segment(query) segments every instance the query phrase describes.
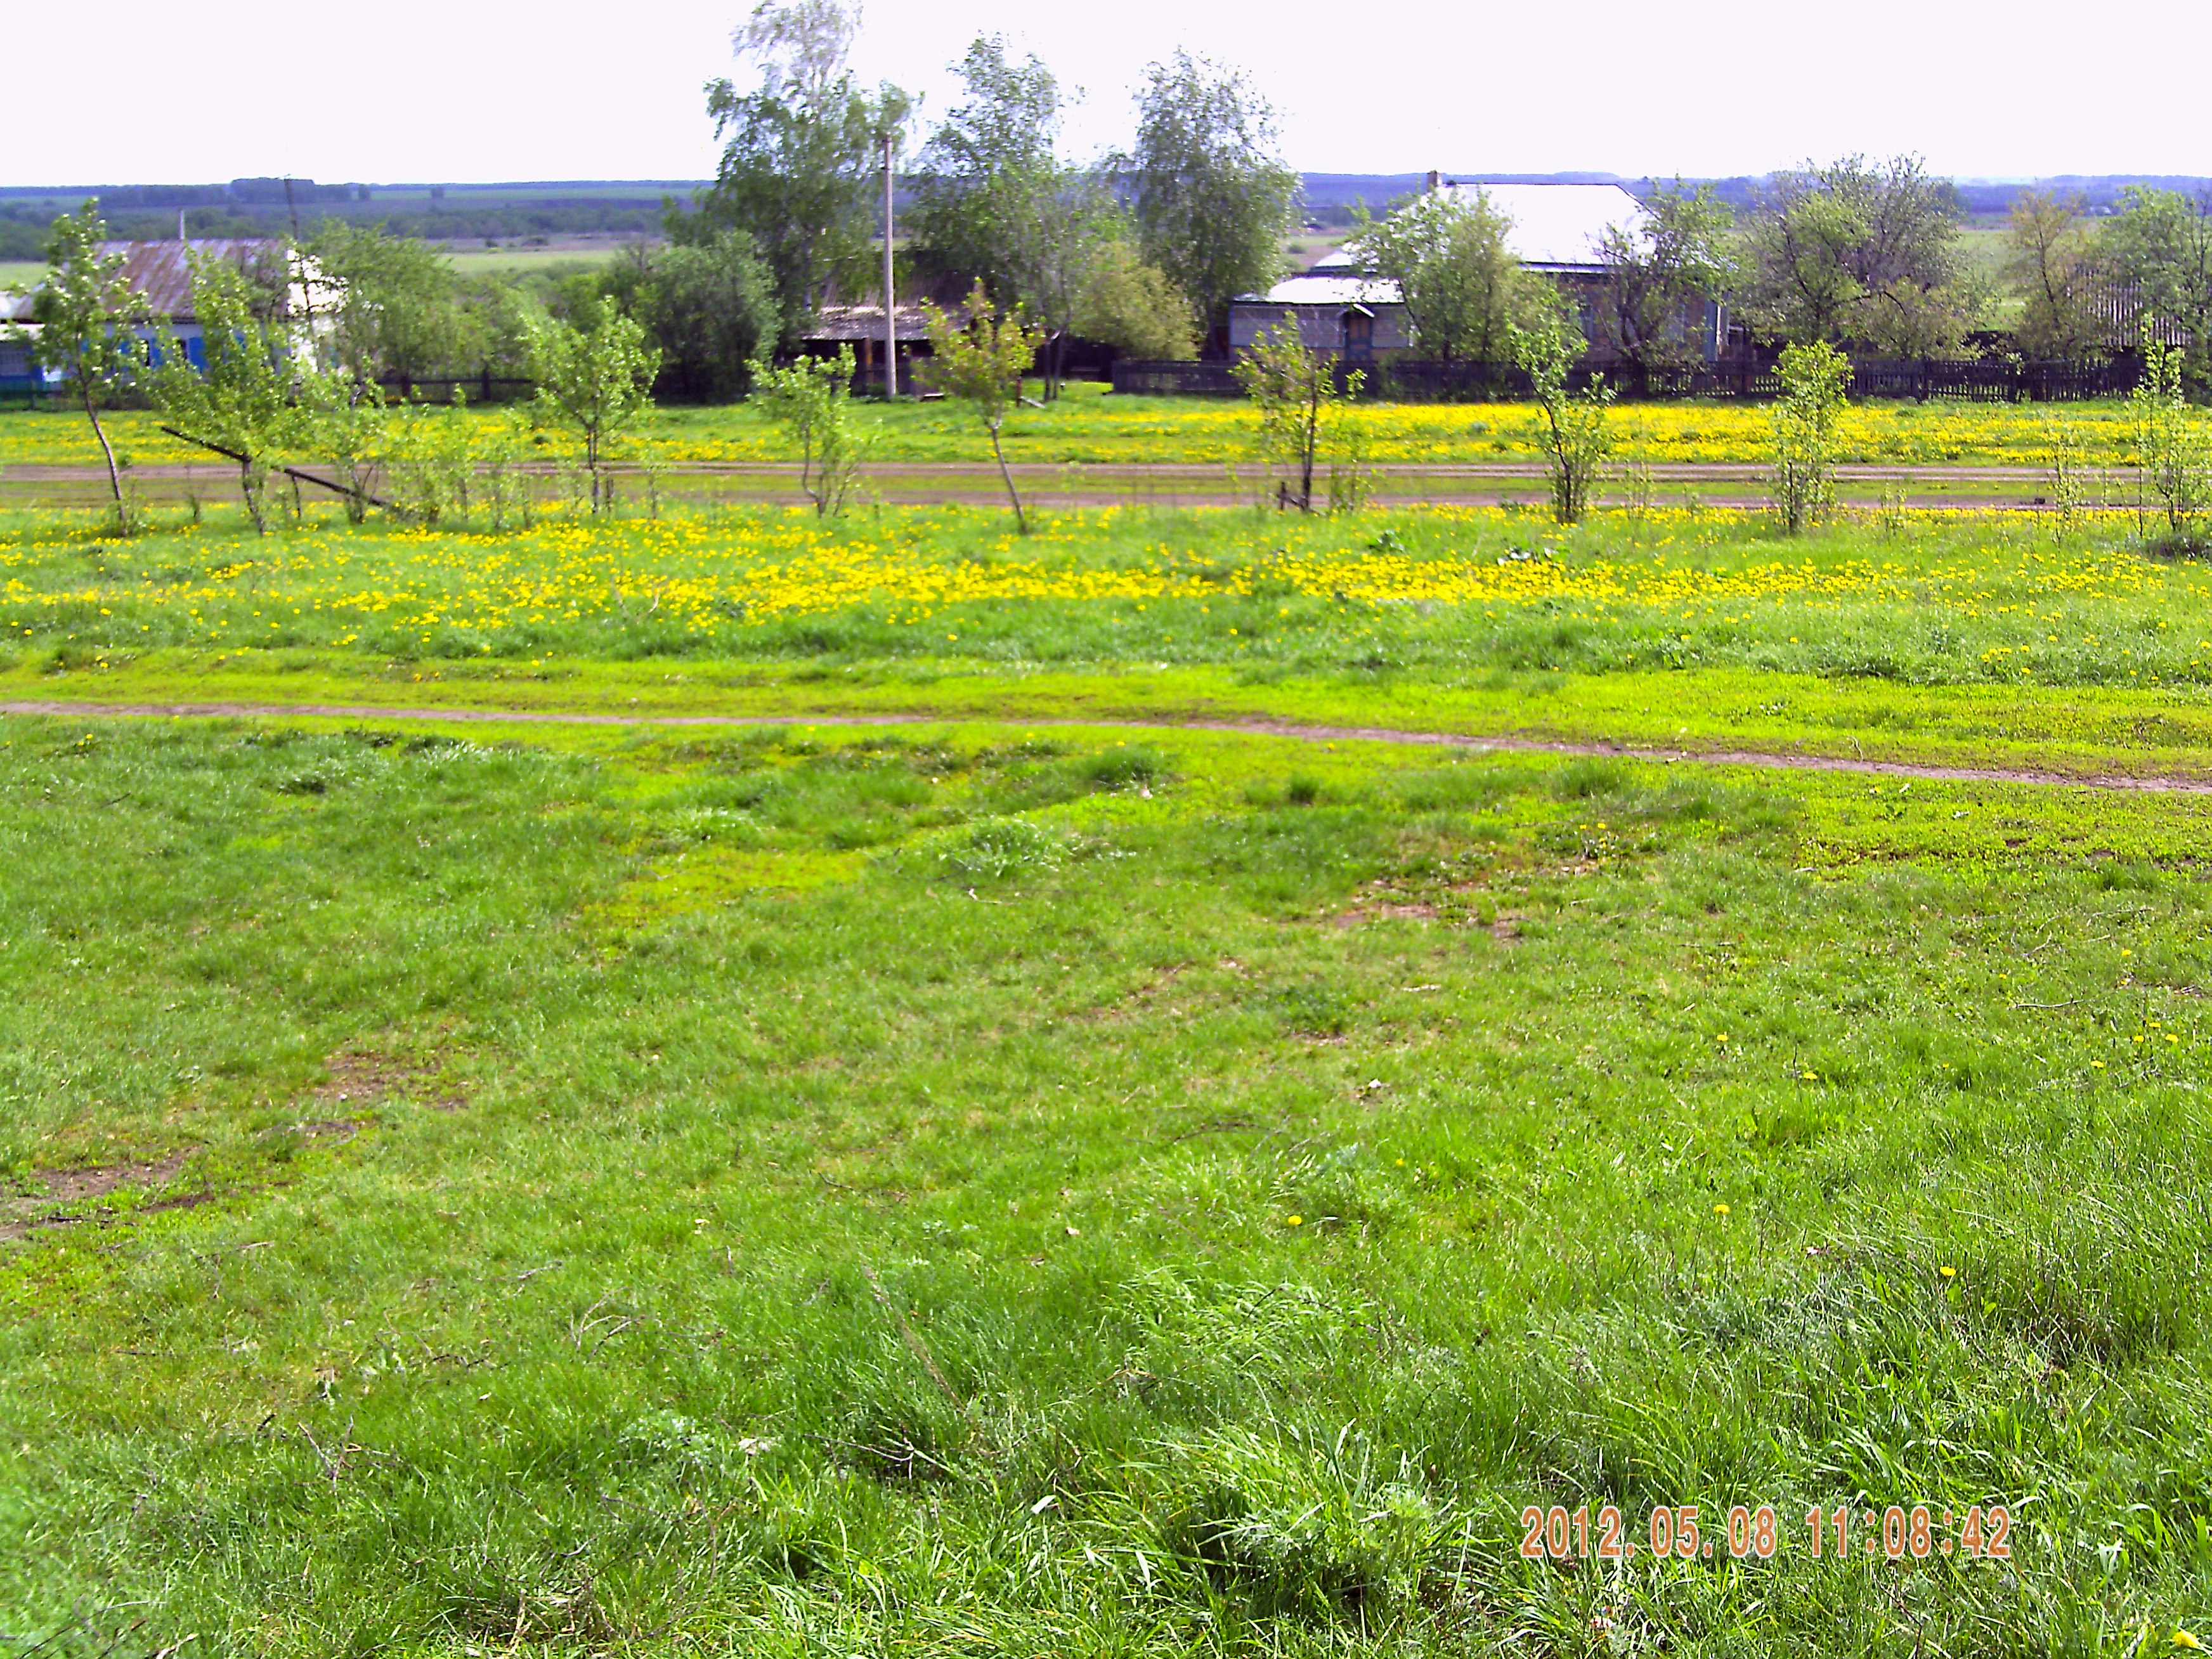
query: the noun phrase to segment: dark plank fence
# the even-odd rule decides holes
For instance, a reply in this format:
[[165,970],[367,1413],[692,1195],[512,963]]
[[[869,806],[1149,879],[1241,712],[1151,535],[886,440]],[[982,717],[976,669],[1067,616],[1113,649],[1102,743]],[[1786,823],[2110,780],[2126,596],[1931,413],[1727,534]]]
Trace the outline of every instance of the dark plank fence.
[[486,372],[474,375],[416,378],[386,375],[380,383],[387,396],[399,402],[451,404],[457,386],[471,403],[501,403],[525,400],[535,393],[535,382],[524,378],[495,376]]
[[[1860,398],[1911,399],[1945,398],[1978,402],[2064,401],[2125,395],[2141,379],[2138,360],[2122,358],[2098,364],[2042,363],[2003,360],[1966,362],[1865,360],[1855,363],[1850,394]],[[1533,392],[1528,374],[1513,365],[1400,360],[1365,366],[1365,397],[1408,402],[1446,402],[1526,398]],[[1626,398],[1771,399],[1779,395],[1779,382],[1771,364],[1742,362],[1644,372],[1628,365],[1575,370],[1570,383],[1578,390],[1600,373]],[[1114,364],[1112,380],[1115,393],[1165,396],[1235,396],[1242,391],[1225,362],[1121,362]],[[1353,366],[1338,364],[1341,387]]]

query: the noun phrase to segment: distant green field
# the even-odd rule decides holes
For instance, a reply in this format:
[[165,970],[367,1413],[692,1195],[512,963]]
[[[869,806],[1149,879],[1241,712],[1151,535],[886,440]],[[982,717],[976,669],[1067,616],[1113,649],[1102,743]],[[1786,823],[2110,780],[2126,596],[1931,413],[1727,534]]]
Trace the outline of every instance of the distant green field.
[[455,271],[468,276],[499,276],[510,277],[604,264],[614,258],[624,243],[611,239],[582,246],[473,247],[456,243],[447,255]]
[[0,261],[0,289],[26,286],[36,282],[45,274],[46,268],[42,261]]

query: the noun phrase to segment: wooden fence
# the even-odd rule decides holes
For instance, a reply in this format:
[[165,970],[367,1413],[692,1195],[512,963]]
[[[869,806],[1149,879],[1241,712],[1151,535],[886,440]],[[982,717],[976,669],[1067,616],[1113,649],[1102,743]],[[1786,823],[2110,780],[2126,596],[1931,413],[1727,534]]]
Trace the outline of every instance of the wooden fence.
[[451,404],[458,386],[471,403],[501,403],[524,400],[534,395],[536,383],[526,378],[492,376],[488,371],[473,375],[417,378],[387,375],[382,378],[382,388],[392,399],[402,402]]
[[[1944,398],[1978,402],[2063,401],[2124,396],[2139,382],[2140,361],[2120,358],[2096,364],[2043,363],[2002,360],[1969,362],[1866,360],[1854,363],[1850,395],[1862,398],[1909,399]],[[1337,364],[1340,388],[1354,367],[1364,368],[1366,398],[1407,402],[1449,402],[1527,398],[1534,390],[1526,372],[1513,365],[1395,360],[1364,366]],[[1600,374],[1626,398],[1771,399],[1779,395],[1779,383],[1771,364],[1747,362],[1646,372],[1626,364],[1575,369],[1569,383],[1578,390]],[[1121,362],[1114,364],[1112,380],[1115,393],[1162,396],[1236,396],[1243,391],[1226,362]]]

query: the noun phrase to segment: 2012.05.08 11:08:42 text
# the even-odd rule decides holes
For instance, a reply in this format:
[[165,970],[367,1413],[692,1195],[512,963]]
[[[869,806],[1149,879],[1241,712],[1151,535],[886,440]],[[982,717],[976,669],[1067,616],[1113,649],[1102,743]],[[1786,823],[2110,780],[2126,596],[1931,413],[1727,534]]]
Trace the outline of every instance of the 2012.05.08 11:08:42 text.
[[[1521,1511],[1522,1558],[1557,1560],[1707,1559],[1770,1559],[1786,1547],[1822,1559],[1918,1561],[1948,1559],[2008,1559],[2013,1556],[2014,1517],[2008,1505],[1971,1506],[1962,1516],[1946,1507],[1891,1505],[1881,1510],[1846,1505],[1811,1507],[1795,1527],[1784,1527],[1776,1505],[1733,1505],[1723,1512],[1693,1505],[1661,1505],[1650,1511],[1644,1527],[1633,1528],[1617,1505],[1566,1507],[1530,1505]],[[1721,1524],[1707,1531],[1709,1513]]]

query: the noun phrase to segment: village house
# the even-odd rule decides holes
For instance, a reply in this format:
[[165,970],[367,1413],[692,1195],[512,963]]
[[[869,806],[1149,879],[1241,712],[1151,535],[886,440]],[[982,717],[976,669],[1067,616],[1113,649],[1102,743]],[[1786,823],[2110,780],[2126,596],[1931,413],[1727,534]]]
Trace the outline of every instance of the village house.
[[[1598,363],[1611,356],[1597,319],[1607,273],[1600,250],[1610,228],[1638,229],[1646,222],[1646,210],[1632,194],[1615,184],[1460,184],[1431,173],[1427,188],[1449,194],[1478,190],[1509,222],[1506,245],[1523,269],[1555,280],[1573,301]],[[1241,295],[1230,308],[1230,344],[1232,356],[1243,354],[1266,331],[1293,318],[1303,344],[1356,365],[1420,354],[1395,283],[1378,276],[1364,265],[1356,241],[1318,261],[1308,270],[1277,283],[1265,293]],[[1685,331],[1706,362],[1716,361],[1726,349],[1729,325],[1726,306],[1710,301],[1684,321]]]
[[[287,245],[273,239],[203,239],[192,240],[112,241],[100,245],[103,256],[123,256],[122,278],[143,301],[149,317],[165,323],[182,353],[197,368],[206,367],[204,331],[193,307],[189,255],[228,259],[273,288],[282,284],[281,315],[308,319],[313,311],[312,288],[319,279],[312,262],[299,257],[281,277]],[[34,338],[33,292],[0,292],[0,392],[48,392],[58,383],[55,374],[41,374],[30,360],[28,340],[9,338],[11,323]],[[155,361],[159,361],[158,331],[151,320],[137,330]]]

